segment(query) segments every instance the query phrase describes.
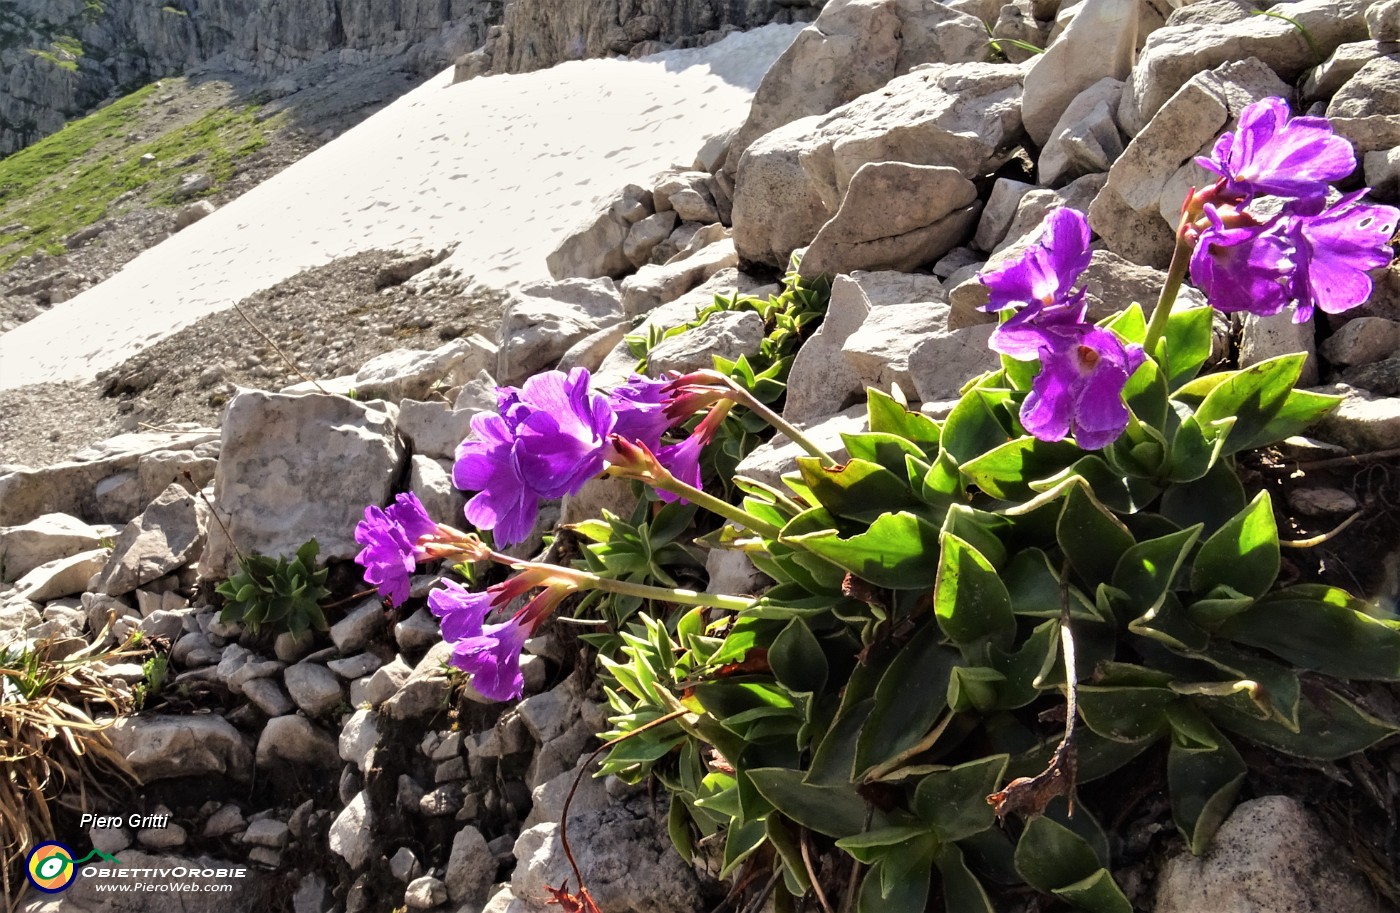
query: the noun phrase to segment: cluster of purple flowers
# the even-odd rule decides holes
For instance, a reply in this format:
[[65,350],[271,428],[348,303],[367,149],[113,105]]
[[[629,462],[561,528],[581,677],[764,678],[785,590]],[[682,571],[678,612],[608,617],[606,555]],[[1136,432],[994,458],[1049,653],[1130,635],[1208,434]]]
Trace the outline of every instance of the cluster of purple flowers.
[[[1316,308],[1336,314],[1364,303],[1373,288],[1369,272],[1387,265],[1393,257],[1389,245],[1400,214],[1392,207],[1362,203],[1365,189],[1329,201],[1329,182],[1346,177],[1356,168],[1353,148],[1322,118],[1291,118],[1284,100],[1272,97],[1248,106],[1241,114],[1237,132],[1223,134],[1211,154],[1196,161],[1221,177],[1214,185],[1188,197],[1181,229],[1183,243],[1192,246],[1188,272],[1212,305],[1222,311],[1274,315],[1293,305],[1295,321],[1307,321]],[[1082,213],[1062,208],[1048,216],[1039,239],[1016,260],[980,278],[989,291],[988,311],[1019,310],[997,328],[990,340],[992,349],[1017,359],[1041,361],[1041,368],[1021,409],[1022,425],[1036,438],[1055,442],[1073,434],[1080,447],[1097,450],[1118,438],[1130,420],[1121,392],[1145,356],[1140,347],[1123,344],[1113,333],[1085,322],[1084,293],[1073,286],[1090,261],[1090,230]],[[1261,218],[1250,206],[1265,196],[1274,196],[1272,217]]]
[[458,489],[479,492],[467,503],[466,518],[479,529],[491,529],[499,546],[525,541],[534,525],[541,501],[575,493],[604,468],[612,435],[644,445],[677,477],[698,487],[700,439],[661,447],[662,436],[685,415],[678,413],[672,381],[633,376],[624,384],[605,394],[590,390],[590,373],[582,367],[567,373],[552,371],[529,378],[521,388],[499,388],[499,414],[480,413],[471,420],[471,436],[459,446],[453,476]]
[[1021,422],[1028,432],[1040,440],[1059,441],[1072,433],[1080,447],[1097,450],[1116,440],[1130,418],[1121,394],[1129,378],[1145,357],[1140,347],[1126,345],[1110,331],[1087,323],[1085,293],[1073,286],[1090,262],[1089,227],[1083,213],[1065,207],[1049,214],[1038,241],[1008,266],[980,277],[990,294],[985,310],[996,312],[1019,306],[1019,310],[995,330],[989,343],[994,350],[1020,360],[1039,360],[1042,366],[1020,411]]
[[[566,374],[555,370],[532,377],[521,386],[498,389],[498,413],[481,413],[471,420],[471,436],[459,446],[453,480],[459,488],[478,492],[466,505],[466,518],[480,529],[492,529],[500,546],[523,542],[533,528],[541,500],[578,492],[584,483],[600,473],[608,461],[622,459],[613,442],[625,441],[629,455],[644,450],[679,480],[700,487],[700,456],[728,409],[721,403],[684,440],[662,446],[662,436],[686,416],[713,399],[688,387],[685,379],[659,380],[636,376],[607,394],[591,391],[589,372],[579,367]],[[519,695],[523,686],[519,666],[521,645],[579,583],[563,569],[520,563],[524,570],[505,582],[475,594],[452,582],[428,595],[430,607],[440,618],[444,639],[453,644],[452,664],[473,674],[473,684],[484,696],[501,701]],[[389,508],[368,507],[354,534],[362,549],[355,560],[363,566],[365,579],[396,606],[409,596],[410,576],[420,561],[449,556],[508,561],[457,530],[434,523],[414,494],[401,494]],[[487,614],[525,596],[536,587],[541,590],[503,624],[486,624]]]
[[[1296,322],[1306,322],[1317,308],[1336,314],[1364,303],[1373,288],[1369,272],[1387,265],[1393,256],[1388,246],[1400,215],[1394,207],[1361,203],[1366,188],[1329,201],[1329,184],[1354,172],[1355,156],[1349,141],[1334,134],[1325,117],[1290,117],[1285,100],[1269,97],[1241,111],[1237,132],[1222,134],[1210,156],[1196,159],[1198,164],[1221,177],[1215,185],[1195,195],[1188,203],[1188,217],[1199,211],[1199,219],[1187,230],[1196,236],[1190,267],[1191,278],[1217,309],[1229,312],[1242,311],[1264,316],[1280,313],[1292,303]],[[1251,208],[1257,200],[1273,196],[1273,215],[1263,219]]]

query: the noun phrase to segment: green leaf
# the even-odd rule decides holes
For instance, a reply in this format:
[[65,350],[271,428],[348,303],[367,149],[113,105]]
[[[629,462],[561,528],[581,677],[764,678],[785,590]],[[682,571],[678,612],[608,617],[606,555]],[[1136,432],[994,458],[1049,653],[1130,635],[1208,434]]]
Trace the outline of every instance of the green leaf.
[[[1049,619],[1059,619],[1061,612],[1060,583],[1056,569],[1051,566],[1048,556],[1038,548],[1029,548],[1017,552],[1003,570],[1001,576],[1011,600],[1013,612],[1018,616]],[[1081,591],[1076,587],[1070,587],[1069,597],[1071,618],[1097,621],[1101,620]]]
[[905,474],[906,458],[912,457],[925,462],[930,458],[914,443],[895,434],[871,431],[860,433],[840,433],[849,458],[876,463],[899,475]]
[[296,552],[296,560],[308,569],[314,568],[319,552],[319,542],[313,537],[299,548]]
[[1018,871],[1027,883],[1038,889],[1061,897],[1078,907],[1096,913],[1132,913],[1131,905],[1108,873],[1103,869],[1095,852],[1085,840],[1070,830],[1046,817],[1037,817],[1028,822],[1015,851],[1015,863]]
[[939,628],[927,623],[899,652],[882,675],[874,694],[875,701],[857,742],[854,770],[863,777],[866,772],[897,757],[920,742],[933,728],[945,711],[948,684],[958,654],[939,643]]
[[945,910],[960,913],[995,913],[995,909],[982,884],[969,868],[961,849],[955,845],[945,844],[938,849],[935,861],[941,877]]
[[956,712],[977,711],[987,713],[1003,708],[1000,703],[1001,692],[1007,678],[1000,671],[984,666],[959,666],[954,668],[950,681],[947,700],[951,709]]
[[925,913],[929,896],[933,859],[936,847],[930,840],[924,839],[893,847],[873,865],[866,875],[857,900],[856,913]]
[[1261,491],[1251,504],[1203,542],[1195,560],[1191,576],[1191,588],[1198,595],[1203,595],[1220,585],[1227,586],[1238,593],[1256,597],[1262,596],[1271,589],[1278,575],[1280,564],[1280,550],[1277,529],[1268,491]]
[[931,773],[921,781],[915,791],[914,808],[920,819],[929,825],[940,840],[951,843],[988,829],[995,823],[994,809],[985,801],[988,795],[995,792],[1004,774],[1009,758],[1007,754],[998,754]]
[[995,408],[1006,401],[1010,394],[1006,391],[977,386],[965,393],[950,413],[944,424],[941,440],[941,451],[948,454],[960,465],[991,450],[1009,440],[1011,436],[996,415]]
[[[1246,765],[1236,749],[1198,710],[1182,704],[1169,713],[1173,730],[1168,757],[1168,780],[1173,818],[1193,854],[1200,855],[1206,850],[1217,829],[1228,814],[1247,772]],[[1200,744],[1201,730],[1210,732],[1215,745]],[[1189,732],[1183,736],[1181,727],[1189,716]]]
[[1125,308],[1108,319],[1101,322],[1102,327],[1113,331],[1127,343],[1141,345],[1145,339],[1147,325],[1142,306],[1136,302],[1132,302]]
[[1044,442],[1028,436],[1009,441],[964,463],[959,467],[960,471],[981,489],[994,497],[1009,500],[1026,500],[1033,496],[1033,491],[1027,483],[1053,476],[1062,471],[1082,455],[1082,451],[1075,445],[1067,442]]
[[[1282,413],[1306,360],[1306,354],[1296,353],[1275,357],[1230,374],[1226,379],[1208,393],[1196,411],[1196,417],[1204,427],[1219,419],[1233,416],[1236,422],[1229,431],[1222,452],[1228,454],[1274,442],[1269,436],[1277,433],[1277,426],[1270,426]],[[1307,425],[1301,425],[1288,433],[1302,430]]]
[[717,877],[724,880],[732,874],[735,868],[762,846],[768,836],[765,823],[761,821],[750,821],[731,825],[727,828],[722,868]]
[[1400,727],[1378,719],[1329,689],[1322,687],[1304,689],[1298,707],[1298,730],[1293,731],[1273,720],[1262,720],[1255,714],[1243,712],[1222,702],[1207,702],[1204,710],[1222,727],[1262,745],[1296,757],[1322,761],[1337,761],[1364,750],[1396,734]]
[[1115,568],[1112,581],[1114,587],[1124,592],[1137,615],[1146,615],[1160,607],[1190,549],[1200,534],[1200,527],[1196,526],[1182,531],[1139,543],[1125,552]]
[[931,458],[936,452],[941,435],[939,427],[934,420],[920,412],[912,411],[889,395],[871,386],[867,391],[867,410],[871,432],[891,434],[909,441],[922,451],[924,458]]
[[1217,461],[1200,477],[1192,481],[1170,485],[1163,494],[1160,506],[1160,513],[1182,529],[1200,523],[1206,536],[1212,535],[1247,505],[1245,493],[1236,473],[1228,461]]
[[1168,319],[1167,328],[1154,353],[1154,357],[1162,366],[1167,378],[1169,389],[1174,390],[1193,378],[1212,352],[1213,320],[1214,309],[1209,307],[1199,307],[1172,311]]
[[795,618],[780,633],[769,650],[768,658],[775,677],[784,687],[796,693],[817,693],[823,690],[827,681],[828,669],[827,659],[819,641],[803,620]]
[[1139,421],[1153,427],[1161,427],[1165,421],[1168,408],[1168,384],[1166,378],[1153,360],[1146,358],[1130,377],[1122,393],[1125,402]]
[[1135,742],[1160,736],[1167,730],[1166,709],[1180,700],[1180,696],[1166,687],[1144,687],[1081,685],[1078,690],[1080,714],[1089,729],[1101,736],[1119,742]]
[[1236,615],[1220,627],[1221,636],[1270,652],[1301,668],[1315,670],[1343,679],[1400,681],[1400,622],[1373,618],[1351,607],[1352,597],[1342,591],[1316,587],[1292,587],[1261,599],[1251,608]]
[[819,503],[834,515],[860,522],[869,522],[884,513],[895,511],[912,503],[913,496],[904,478],[876,463],[855,459],[837,467],[825,467],[814,457],[800,457],[797,461],[802,479]]
[[1056,531],[1057,541],[1077,574],[1091,589],[1111,580],[1115,569],[1124,556],[1135,544],[1134,538],[1124,525],[1082,485],[1076,485],[1068,492]]
[[[852,786],[836,787],[803,783],[801,771],[784,768],[757,768],[749,771],[749,776],[761,795],[787,817],[810,830],[838,839],[858,834],[865,830],[867,805]],[[876,819],[882,817],[876,812]]]
[[1310,427],[1319,419],[1334,409],[1342,401],[1343,397],[1302,390],[1293,390],[1274,416],[1252,439],[1249,448],[1255,449],[1272,444],[1299,433]]
[[889,847],[902,845],[925,836],[929,833],[928,828],[912,826],[890,826],[860,833],[837,841],[836,845],[850,854],[853,858],[866,865],[872,864],[884,855],[882,851]]
[[987,638],[1003,648],[1008,648],[1015,634],[1016,624],[1008,592],[990,562],[974,547],[956,535],[943,533],[934,593],[934,607],[939,626],[948,637],[961,646],[968,646]]
[[785,531],[780,540],[810,550],[856,576],[877,585],[894,589],[917,589],[931,586],[936,578],[936,566],[928,558],[938,550],[939,530],[911,513],[902,512],[880,515],[864,533],[844,539],[834,529],[792,536]]
[[1205,426],[1183,406],[1177,411],[1188,411],[1173,436],[1163,477],[1170,482],[1190,482],[1200,478],[1217,464],[1235,420],[1234,416],[1227,416]]

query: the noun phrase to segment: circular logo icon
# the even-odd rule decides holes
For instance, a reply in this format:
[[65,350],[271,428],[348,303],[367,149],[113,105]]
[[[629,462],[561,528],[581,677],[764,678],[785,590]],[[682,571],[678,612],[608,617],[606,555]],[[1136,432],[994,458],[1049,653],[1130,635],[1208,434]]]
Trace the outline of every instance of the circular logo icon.
[[63,844],[56,842],[45,842],[35,847],[27,857],[26,873],[30,882],[37,890],[47,893],[58,893],[68,888],[75,879],[77,873],[71,850]]

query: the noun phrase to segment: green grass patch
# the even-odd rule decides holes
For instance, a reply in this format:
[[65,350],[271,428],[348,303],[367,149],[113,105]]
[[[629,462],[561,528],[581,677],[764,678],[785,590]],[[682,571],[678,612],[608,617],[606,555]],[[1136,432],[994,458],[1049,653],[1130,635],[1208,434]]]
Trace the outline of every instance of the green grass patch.
[[[124,137],[142,126],[142,109],[156,91],[152,84],[0,161],[0,225],[23,225],[23,229],[0,236],[0,270],[37,251],[61,252],[61,238],[108,215],[113,201],[129,191],[137,191],[148,201],[171,206],[181,178],[200,171],[213,177],[212,194],[228,181],[238,161],[261,148],[281,125],[280,116],[258,121],[256,105],[240,105],[218,108],[142,143],[129,144]],[[143,165],[140,160],[147,153],[157,161]],[[180,164],[197,155],[198,161]]]

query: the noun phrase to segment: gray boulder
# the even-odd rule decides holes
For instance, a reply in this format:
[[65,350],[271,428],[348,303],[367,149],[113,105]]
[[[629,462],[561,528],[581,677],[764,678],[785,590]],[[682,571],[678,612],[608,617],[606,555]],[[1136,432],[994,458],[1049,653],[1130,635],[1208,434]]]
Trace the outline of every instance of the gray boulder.
[[180,483],[172,483],[142,514],[126,526],[117,540],[112,554],[96,582],[95,591],[113,596],[126,594],[196,560],[204,545],[207,508]]
[[654,212],[651,192],[636,185],[628,185],[615,196],[609,199],[592,215],[584,221],[547,256],[546,263],[551,276],[556,280],[569,279],[619,278],[631,270],[632,264],[623,249],[631,226]]
[[366,505],[387,503],[404,465],[405,452],[395,433],[393,417],[383,404],[355,402],[340,396],[312,394],[299,396],[243,390],[229,402],[223,423],[224,442],[215,480],[215,502],[224,524],[211,524],[208,543],[198,567],[206,580],[228,576],[235,558],[234,543],[245,553],[254,551],[268,555],[290,555],[312,537],[319,541],[321,558],[351,559],[360,549],[352,536]]
[[762,318],[754,311],[720,311],[711,315],[700,325],[663,341],[651,350],[649,361],[649,372],[657,376],[673,371],[685,374],[696,370],[712,368],[714,355],[733,361],[744,355],[756,355],[761,347],[765,331]]
[[177,716],[142,714],[119,719],[107,732],[114,748],[125,757],[132,769],[143,782],[182,777],[224,775],[241,782],[247,782],[253,773],[253,754],[244,736],[220,715]]
[[49,513],[17,526],[0,528],[0,581],[14,581],[40,565],[98,547],[101,537],[99,531],[83,521],[64,513]]
[[498,332],[499,352],[495,375],[503,384],[517,384],[533,374],[551,368],[572,345],[598,331],[621,322],[624,314],[618,290],[610,278],[594,279],[570,279],[527,286],[512,295],[506,306]]
[[855,173],[868,162],[898,162],[949,167],[969,179],[993,172],[1021,139],[1020,104],[1023,70],[1007,63],[928,64],[893,80],[884,89],[863,96],[822,116],[804,117],[766,135],[752,144],[739,163],[734,200],[734,241],[741,261],[784,267],[792,251],[809,243],[838,210]]
[[860,270],[889,270],[910,271],[933,262],[970,237],[980,211],[976,186],[955,169],[898,162],[871,162],[858,168],[835,215],[821,228],[804,255],[799,270],[804,276],[833,275]]
[[1131,72],[1139,42],[1139,0],[1084,0],[1070,23],[1042,54],[1036,56],[1027,69],[1022,109],[1025,130],[1037,145],[1044,147],[1071,103],[1085,90],[1104,79],[1124,80]]
[[761,136],[802,117],[823,114],[862,95],[872,92],[923,63],[985,61],[990,57],[985,28],[977,19],[929,0],[829,0],[814,23],[803,30],[766,73],[755,94],[748,117],[732,139],[725,163],[726,173],[736,173],[741,155]]
[[414,350],[394,350],[375,357],[358,369],[354,381],[357,397],[361,400],[383,399],[394,403],[404,399],[423,400],[437,384],[445,388],[460,386],[483,370],[494,369],[497,357],[497,346],[478,334],[465,338],[455,339],[432,351]]

